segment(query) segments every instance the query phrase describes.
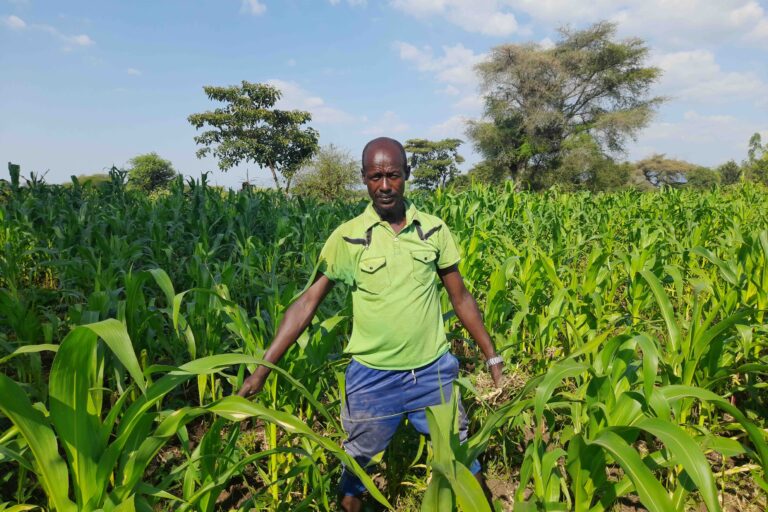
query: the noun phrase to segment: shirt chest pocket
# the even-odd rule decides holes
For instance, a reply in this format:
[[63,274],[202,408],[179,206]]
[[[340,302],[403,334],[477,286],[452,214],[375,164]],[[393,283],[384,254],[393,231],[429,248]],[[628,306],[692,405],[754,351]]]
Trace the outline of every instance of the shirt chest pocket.
[[412,275],[415,280],[422,284],[429,284],[434,281],[436,273],[436,265],[437,253],[433,250],[418,250],[411,252],[412,271]]
[[382,256],[380,257],[371,257],[360,260],[356,275],[356,283],[357,287],[370,293],[379,294],[389,287],[390,281],[388,270],[386,263],[386,257]]

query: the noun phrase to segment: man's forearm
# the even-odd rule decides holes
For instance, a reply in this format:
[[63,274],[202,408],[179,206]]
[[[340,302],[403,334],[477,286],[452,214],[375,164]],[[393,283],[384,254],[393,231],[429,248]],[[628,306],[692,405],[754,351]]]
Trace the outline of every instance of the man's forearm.
[[[290,347],[307,327],[311,321],[315,313],[315,308],[305,300],[302,298],[290,305],[280,323],[276,334],[272,342],[265,353],[263,359],[273,364],[278,362]],[[270,373],[271,369],[265,366],[259,366],[255,373],[264,378]]]
[[486,360],[496,355],[493,343],[484,325],[480,311],[473,296],[467,290],[454,305],[453,303],[455,313],[470,335],[475,341],[485,356]]

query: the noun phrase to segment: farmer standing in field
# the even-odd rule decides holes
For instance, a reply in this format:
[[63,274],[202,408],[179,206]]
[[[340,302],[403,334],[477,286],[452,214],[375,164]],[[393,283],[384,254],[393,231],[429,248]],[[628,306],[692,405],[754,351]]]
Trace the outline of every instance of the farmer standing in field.
[[[420,211],[404,198],[405,183],[410,173],[404,148],[398,141],[381,137],[368,142],[362,153],[362,178],[372,201],[363,213],[338,227],[329,237],[320,254],[318,272],[312,285],[288,308],[264,359],[275,364],[309,324],[321,302],[338,281],[351,286],[353,305],[353,332],[345,351],[353,357],[346,371],[346,394],[342,409],[342,424],[348,436],[343,448],[364,467],[377,454],[386,448],[404,417],[421,433],[429,434],[424,408],[450,400],[454,381],[458,375],[458,361],[450,352],[444,329],[436,275],[441,279],[457,316],[481,349],[496,386],[501,385],[502,363],[484,326],[475,300],[465,287],[458,268],[459,252],[447,226],[440,219]],[[341,504],[345,511],[360,511],[365,487],[352,473],[343,471],[340,484]],[[261,365],[244,383],[238,394],[248,396],[261,390],[271,369]],[[462,441],[467,437],[467,415],[460,405],[460,434]],[[479,464],[476,460],[470,469],[482,483]]]

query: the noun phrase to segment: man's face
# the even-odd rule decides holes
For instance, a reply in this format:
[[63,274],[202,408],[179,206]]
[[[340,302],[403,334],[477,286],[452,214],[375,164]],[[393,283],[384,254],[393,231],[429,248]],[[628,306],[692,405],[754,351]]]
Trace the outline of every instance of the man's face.
[[383,144],[370,149],[364,162],[363,181],[377,211],[383,216],[404,212],[404,192],[409,170],[398,147],[391,144]]

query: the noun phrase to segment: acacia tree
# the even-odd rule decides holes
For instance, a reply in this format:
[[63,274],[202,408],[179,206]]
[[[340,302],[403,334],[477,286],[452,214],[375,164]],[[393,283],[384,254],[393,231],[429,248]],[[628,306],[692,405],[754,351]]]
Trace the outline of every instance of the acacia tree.
[[352,197],[354,186],[360,183],[360,172],[358,162],[347,152],[331,144],[321,148],[311,161],[300,169],[296,177],[296,184],[294,188],[294,195],[308,196],[327,201]]
[[210,154],[217,158],[220,170],[225,171],[242,162],[251,162],[270,170],[276,187],[283,191],[278,175],[283,177],[285,193],[289,191],[292,179],[300,166],[314,154],[318,147],[318,132],[310,127],[303,126],[311,120],[311,113],[299,110],[280,110],[273,107],[282,95],[278,89],[272,85],[242,81],[240,86],[208,86],[202,87],[210,100],[224,103],[223,107],[210,111],[189,115],[188,120],[197,130],[206,126],[210,128],[194,138],[195,142],[203,147],[197,150],[198,159]]
[[682,187],[687,183],[688,175],[694,172],[700,167],[692,163],[676,159],[669,159],[663,154],[655,154],[647,158],[639,161],[635,163],[635,171],[634,184],[640,188],[646,189],[665,186],[672,187]]
[[411,164],[415,187],[431,190],[444,187],[446,183],[452,179],[459,173],[458,164],[464,162],[464,158],[458,154],[458,147],[464,142],[459,139],[448,138],[437,141],[433,141],[425,139],[408,139],[404,146],[405,151],[411,154]]
[[553,47],[547,48],[537,44],[505,44],[492,49],[487,60],[476,65],[485,97],[485,119],[470,124],[468,132],[479,152],[496,165],[504,167],[512,178],[537,187],[539,174],[558,168],[564,144],[570,138],[586,133],[594,140],[603,154],[618,154],[622,152],[628,139],[634,137],[649,121],[656,107],[664,100],[660,97],[649,97],[649,89],[661,74],[657,67],[644,66],[649,49],[640,38],[615,40],[616,24],[600,22],[584,30],[575,31],[565,28],[560,30],[561,38]]

